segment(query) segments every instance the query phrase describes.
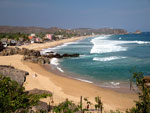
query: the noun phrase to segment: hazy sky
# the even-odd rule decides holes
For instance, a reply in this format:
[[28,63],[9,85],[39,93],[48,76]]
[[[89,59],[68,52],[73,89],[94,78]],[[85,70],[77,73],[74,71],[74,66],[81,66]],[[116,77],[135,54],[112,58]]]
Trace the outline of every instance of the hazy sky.
[[144,31],[150,31],[150,0],[0,0],[0,25],[26,26],[31,26],[50,27],[54,26],[64,28],[101,28],[105,27],[114,28],[121,28],[126,29],[130,31],[134,31],[138,29]]

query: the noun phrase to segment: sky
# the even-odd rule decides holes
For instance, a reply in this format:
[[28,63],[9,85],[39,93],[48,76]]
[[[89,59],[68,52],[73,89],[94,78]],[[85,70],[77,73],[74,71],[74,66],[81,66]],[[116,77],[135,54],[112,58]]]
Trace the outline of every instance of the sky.
[[0,25],[21,26],[28,26],[47,27],[45,28],[53,27],[57,27],[69,29],[76,28],[120,28],[125,29],[129,31],[141,30],[142,31],[150,31],[150,0],[0,0]]

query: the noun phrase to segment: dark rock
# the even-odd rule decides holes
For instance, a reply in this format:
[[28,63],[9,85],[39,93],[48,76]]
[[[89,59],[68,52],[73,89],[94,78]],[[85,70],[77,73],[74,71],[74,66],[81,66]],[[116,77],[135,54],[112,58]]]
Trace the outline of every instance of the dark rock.
[[38,60],[38,64],[45,64],[46,62],[44,58],[39,58]]
[[23,58],[24,61],[36,63],[41,64],[49,64],[50,63],[49,58],[42,56],[43,57],[39,56],[41,57],[31,56],[25,55]]
[[29,90],[28,93],[31,94],[52,94],[52,92],[46,90],[42,90],[35,88],[33,90]]
[[0,65],[0,74],[4,76],[10,77],[11,79],[17,81],[20,85],[24,85],[23,84],[26,80],[26,76],[30,74],[29,73],[25,71],[17,69],[16,69],[12,66],[4,65]]
[[150,76],[144,76],[144,81],[146,82],[150,82]]
[[79,57],[79,54],[63,54],[62,57]]
[[31,50],[24,48],[21,49],[16,47],[17,48],[7,48],[0,52],[0,55],[3,56],[16,55],[14,54],[24,55],[23,60],[25,61],[41,64],[48,64],[50,63],[49,59],[52,58],[56,58],[71,57],[77,57],[80,55],[78,54],[64,54],[62,55],[57,53],[51,52],[47,55],[41,55],[40,52],[41,51]]
[[57,58],[61,58],[63,57],[59,54],[57,52],[54,56],[53,54],[53,57]]
[[[47,113],[48,113],[49,110],[47,109],[51,107],[47,105],[47,103],[40,101],[39,101],[37,106],[33,106],[31,110],[29,111],[33,110],[32,111],[36,112],[42,110],[46,112]],[[52,92],[46,90],[42,90],[35,88],[35,89],[27,91],[28,94],[51,94],[52,96]]]
[[149,89],[150,87],[150,76],[144,76],[144,79],[143,80],[145,84]]
[[31,50],[24,48],[21,49],[17,48],[7,48],[2,51],[0,53],[1,56],[5,56],[18,54],[23,55],[36,56],[41,56],[40,53],[40,51]]
[[47,103],[40,101],[39,100],[38,105],[32,107],[29,111],[29,113],[42,113],[40,112],[42,109],[43,113],[48,113],[49,109],[48,111],[48,107]]
[[0,42],[0,53],[4,48],[4,47],[1,41]]

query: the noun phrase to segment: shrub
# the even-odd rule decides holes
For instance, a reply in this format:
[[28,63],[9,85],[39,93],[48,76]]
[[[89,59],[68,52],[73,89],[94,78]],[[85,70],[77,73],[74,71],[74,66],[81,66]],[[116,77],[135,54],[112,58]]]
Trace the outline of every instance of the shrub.
[[135,80],[136,84],[136,85],[138,88],[139,89],[138,94],[139,99],[138,101],[134,101],[136,102],[136,106],[126,111],[126,113],[150,113],[150,88],[147,87],[144,82],[144,74],[140,72],[134,72],[133,75],[133,79],[131,81]]
[[12,81],[10,78],[6,77],[4,77],[0,75],[0,113],[5,113],[18,112],[16,111],[21,112],[27,112],[30,107],[37,105],[37,104],[41,98],[46,98],[48,96],[52,96],[49,94],[36,94],[38,95],[28,94],[29,93],[25,92],[25,88],[24,87],[19,85],[16,81]]

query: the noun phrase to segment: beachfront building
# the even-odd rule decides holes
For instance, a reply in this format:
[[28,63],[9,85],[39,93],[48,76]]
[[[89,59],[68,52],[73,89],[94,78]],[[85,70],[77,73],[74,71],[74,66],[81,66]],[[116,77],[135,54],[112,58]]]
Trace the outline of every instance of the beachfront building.
[[55,39],[59,39],[59,40],[64,38],[64,36],[62,35],[55,35]]
[[53,34],[46,34],[44,38],[45,39],[52,40],[53,38]]
[[33,33],[29,35],[28,38],[29,40],[33,40],[31,39],[36,38],[36,35]]
[[33,33],[29,35],[28,38],[31,42],[31,43],[35,43],[36,41],[36,35]]

